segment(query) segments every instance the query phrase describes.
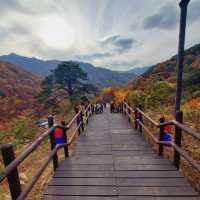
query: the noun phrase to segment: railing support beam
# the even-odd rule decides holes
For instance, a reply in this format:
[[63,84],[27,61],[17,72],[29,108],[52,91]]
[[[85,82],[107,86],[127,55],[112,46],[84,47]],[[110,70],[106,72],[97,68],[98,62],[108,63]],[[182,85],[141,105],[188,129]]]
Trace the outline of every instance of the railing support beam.
[[63,122],[62,120],[61,125],[63,126],[62,129],[63,133],[64,143],[66,143],[66,146],[63,147],[64,149],[65,158],[69,157],[68,141],[67,133],[68,129],[64,120]]
[[[50,137],[51,149],[52,151],[55,147],[56,145],[55,141],[54,132],[53,130],[50,134]],[[58,165],[58,157],[56,152],[55,155],[53,157],[53,165],[54,171],[57,169]],[[54,124],[54,120],[53,116],[49,116],[48,119],[48,127],[51,128]]]
[[[12,170],[12,171],[7,177],[10,191],[12,199],[12,200],[16,200],[20,194],[21,192],[21,188],[20,181],[18,173],[17,166],[16,168]],[[2,154],[5,167],[9,165],[15,158],[15,156],[12,144],[4,144],[6,145],[2,145],[1,150],[2,150]]]
[[128,118],[130,124],[131,121],[131,116],[130,103],[128,103],[128,107],[129,105],[128,110]]
[[135,121],[135,128],[137,131],[138,127],[138,120],[137,122],[138,116],[138,114],[137,107],[134,112],[135,119],[134,123]]
[[[160,127],[159,140],[161,141],[163,137],[164,131],[164,126],[162,126]],[[162,156],[163,154],[163,144],[159,144],[159,156]],[[165,122],[165,118],[163,116],[161,119],[160,117],[160,122],[161,124]]]
[[[182,129],[177,126],[175,126],[175,144],[179,147],[181,147],[182,133]],[[173,163],[177,168],[178,170],[180,166],[180,154],[176,149],[174,152],[174,159]],[[183,123],[183,115],[182,111],[177,111],[176,114],[176,121],[177,121],[181,123]]]
[[[139,112],[138,117],[139,122],[142,123],[143,123],[143,118],[142,113]],[[142,134],[143,129],[142,131],[142,126],[143,125],[139,124],[139,132]],[[142,112],[143,108],[141,104],[140,103],[139,108]]]

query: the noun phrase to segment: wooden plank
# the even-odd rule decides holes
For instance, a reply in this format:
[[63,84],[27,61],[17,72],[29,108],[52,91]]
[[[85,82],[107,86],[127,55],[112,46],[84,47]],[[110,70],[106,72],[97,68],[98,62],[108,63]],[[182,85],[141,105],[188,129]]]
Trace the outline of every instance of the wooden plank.
[[[142,156],[142,159],[156,159],[163,160],[163,158],[155,154],[143,154],[145,155],[140,156],[142,155],[125,155],[121,156],[119,155],[113,156],[114,160],[120,160],[118,161],[123,160],[121,161],[126,160],[124,161],[131,160],[140,160]],[[167,160],[168,164],[172,164],[170,163],[172,162],[168,161]]]
[[123,159],[116,159],[115,157],[114,162],[115,164],[128,165],[138,165],[136,164],[140,165],[145,164],[147,165],[151,163],[153,166],[153,164],[164,165],[169,165],[170,162],[166,160],[160,159],[148,159],[148,158],[146,159],[141,157],[141,159],[127,159],[121,160]]
[[110,197],[106,197],[100,196],[102,197],[92,196],[93,197],[89,196],[56,196],[48,195],[44,195],[44,200],[118,200],[118,197],[114,197],[108,196]]
[[66,159],[66,164],[70,163],[73,164],[113,164],[113,161],[112,156],[108,155],[100,155],[96,156],[91,155],[87,156],[74,156],[71,158],[67,160]]
[[185,197],[181,196],[177,197],[168,197],[158,196],[159,197],[152,196],[154,197],[150,196],[148,197],[146,196],[119,196],[118,200],[200,200],[200,197]]
[[191,196],[197,196],[197,194],[192,188],[188,187],[118,187],[118,194],[122,196],[162,196],[171,197],[180,196],[184,197],[188,196],[188,198]]
[[81,141],[83,142],[79,142],[79,145],[83,145],[87,146],[91,145],[89,146],[93,145],[95,146],[98,145],[111,145],[112,144],[111,141],[102,141],[98,142],[98,141],[90,143],[91,142],[85,142]]
[[155,165],[150,164],[140,165],[136,164],[138,165],[134,165],[126,164],[128,165],[115,164],[115,170],[125,171],[129,170],[127,171],[176,171],[176,168],[174,166],[170,165],[159,165],[157,164],[158,165],[153,164]]
[[110,151],[104,151],[100,150],[102,151],[76,151],[72,154],[75,155],[97,155],[95,156],[102,155],[112,155],[112,152]]
[[114,170],[114,166],[112,165],[87,165],[89,164],[83,165],[76,165],[70,164],[72,165],[67,164],[64,162],[62,163],[61,163],[57,169],[57,171],[78,171],[76,170],[81,171],[112,171]]
[[161,187],[166,186],[164,187],[174,186],[172,187],[185,186],[190,187],[189,183],[183,178],[131,178],[118,178],[116,181],[118,186],[135,186],[142,187],[147,186],[145,187],[154,186]]
[[126,151],[122,151],[124,150],[120,151],[116,150],[115,152],[114,150],[111,152],[113,156],[136,156],[151,155],[155,155],[155,152],[151,151],[152,152],[146,151],[130,151],[132,150]]
[[117,147],[112,147],[112,151],[144,151],[142,152],[146,151],[144,152],[151,151],[153,150],[149,148],[141,148],[135,147],[131,147],[131,145],[126,147],[125,146]]
[[128,144],[132,145],[130,144],[136,145],[141,144],[143,146],[150,146],[146,144],[144,140],[144,139],[136,137],[131,137],[125,138],[119,137],[121,138],[116,139],[118,138],[113,138],[112,141],[115,145]]
[[115,176],[115,175],[114,171],[56,171],[54,175],[55,178],[60,178],[64,177],[63,178],[73,177],[77,178],[75,177],[84,178],[114,178]]
[[94,136],[88,136],[86,137],[80,137],[79,139],[79,143],[85,142],[89,143],[87,142],[91,143],[95,142],[96,144],[97,140],[99,142],[104,141],[102,142],[107,141],[111,141],[112,137],[111,136],[107,137],[109,136],[98,136],[100,137]]
[[120,143],[122,144],[116,144],[112,145],[112,150],[116,150],[120,149],[124,150],[122,149],[131,150],[137,150],[144,151],[149,152],[147,151],[153,152],[152,148],[148,146],[142,145],[141,146],[130,144],[126,144],[128,143],[124,144]]
[[63,195],[70,196],[112,196],[117,196],[117,189],[116,187],[108,186],[105,187],[101,186],[48,186],[47,191],[43,194],[50,195],[54,195],[65,196]]
[[51,186],[55,185],[56,186],[115,186],[117,185],[116,182],[115,178],[53,178],[49,184]]
[[76,146],[75,152],[76,151],[103,151],[101,150],[107,151],[111,151],[112,149],[111,145],[100,145],[102,146],[96,145],[90,145],[82,146],[84,145],[80,145]]
[[177,171],[116,171],[115,174],[116,172],[116,177],[121,178],[150,178],[169,178],[180,177],[184,177]]

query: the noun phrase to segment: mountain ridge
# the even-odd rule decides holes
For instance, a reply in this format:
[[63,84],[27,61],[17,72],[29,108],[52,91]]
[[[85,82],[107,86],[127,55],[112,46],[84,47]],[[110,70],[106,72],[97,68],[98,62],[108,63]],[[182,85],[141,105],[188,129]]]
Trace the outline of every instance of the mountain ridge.
[[[128,83],[123,87],[126,87],[129,92],[129,99],[134,101],[134,100],[143,102],[147,106],[151,105],[152,107],[159,104],[161,101],[164,106],[167,101],[169,105],[174,105],[175,101],[176,89],[177,63],[177,54],[169,59],[163,62],[158,63],[149,68],[145,73],[133,80]],[[200,44],[197,44],[185,50],[183,77],[182,85],[183,87],[182,101],[186,102],[194,98],[200,97]]]
[[[75,62],[79,63],[81,68],[88,74],[88,80],[92,83],[97,87],[100,88],[112,86],[119,86],[124,84],[131,80],[137,76],[132,70],[131,74],[130,72],[120,72],[108,69],[101,67],[96,67],[89,63],[87,63],[75,61]],[[16,53],[11,53],[11,54],[0,56],[0,60],[9,62],[20,66],[26,70],[31,72],[37,75],[45,76],[49,74],[51,70],[55,69],[58,64],[63,61],[55,60],[44,60],[33,57],[32,58],[19,55],[15,54]]]

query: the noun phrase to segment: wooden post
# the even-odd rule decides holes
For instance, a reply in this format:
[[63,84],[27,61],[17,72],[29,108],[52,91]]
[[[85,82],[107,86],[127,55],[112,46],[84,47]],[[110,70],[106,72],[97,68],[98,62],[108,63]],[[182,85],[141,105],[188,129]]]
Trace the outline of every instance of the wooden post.
[[66,143],[66,146],[64,146],[64,151],[65,157],[66,159],[69,155],[68,143],[67,134],[67,129],[66,122],[64,121],[62,121],[61,124],[63,126],[62,131],[63,131],[64,143]]
[[65,145],[64,150],[65,158],[69,157],[69,150],[68,145],[67,132],[67,128],[66,128],[63,130],[64,134],[64,142],[66,143],[66,147]]
[[126,104],[124,102],[124,114],[126,117]]
[[135,110],[134,114],[135,120],[135,128],[137,131],[138,127],[138,121],[137,123],[138,116],[138,112],[136,107]]
[[[175,129],[175,144],[180,147],[181,147],[182,133],[182,129],[176,126]],[[179,152],[175,150],[174,153],[174,160],[173,164],[177,167],[178,170],[180,166],[180,154]],[[179,121],[177,122],[183,123],[183,115],[182,111],[177,111],[176,114],[176,121]]]
[[83,112],[81,110],[80,115],[80,120],[82,131],[84,131],[84,123],[83,116]]
[[128,111],[129,117],[128,115],[129,124],[131,121],[131,115],[130,104],[128,104],[129,108],[128,106]]
[[[86,112],[86,124],[88,124],[89,120],[88,122],[89,118],[88,120],[89,113],[89,109],[87,110],[86,110],[85,114]],[[87,107],[85,108],[87,109]]]
[[[139,111],[138,118],[140,123],[143,123],[143,117],[141,113]],[[143,125],[139,124],[139,132],[142,133],[142,126]],[[142,110],[143,109],[141,104],[140,106],[139,104],[139,109]]]
[[[53,130],[50,134],[50,140],[51,146],[51,150],[53,150],[56,146],[54,134],[54,132]],[[53,165],[54,171],[55,171],[58,165],[58,157],[56,152],[55,155],[53,157]],[[48,126],[49,128],[53,127],[54,123],[54,119],[53,116],[49,116],[48,119]]]
[[[81,117],[79,114],[76,119],[76,123],[78,128],[79,126],[78,130],[78,133],[80,136],[81,132],[81,127],[79,127],[80,123],[81,123]],[[76,114],[78,114],[79,110],[79,108],[77,107],[74,108]]]
[[[20,179],[19,178],[17,167],[7,176],[10,191],[12,199],[15,200],[16,200],[19,195],[20,195],[21,191]],[[12,144],[4,144],[6,145],[2,145],[1,150],[2,148],[2,155],[5,167],[6,166],[8,166],[15,158],[15,156]]]
[[[161,126],[160,129],[159,135],[159,139],[161,142],[163,137],[164,131],[164,126]],[[162,156],[163,154],[163,144],[159,144],[159,156]],[[165,118],[163,117],[161,118],[160,119],[160,123],[164,123],[165,122]]]
[[89,118],[90,118],[92,114],[92,110],[91,105],[90,103],[89,110]]

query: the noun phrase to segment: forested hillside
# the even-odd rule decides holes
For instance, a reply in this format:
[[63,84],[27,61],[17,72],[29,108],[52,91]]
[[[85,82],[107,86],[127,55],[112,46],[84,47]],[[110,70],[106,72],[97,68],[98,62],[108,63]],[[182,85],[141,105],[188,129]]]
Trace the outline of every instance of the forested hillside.
[[[159,106],[165,105],[173,105],[175,101],[176,77],[176,56],[173,56],[172,58],[164,62],[156,64],[149,69],[146,73],[132,81],[130,81],[128,85],[124,86],[129,90],[127,98],[131,101],[135,101],[139,102],[143,104],[148,108],[159,108]],[[185,51],[184,71],[183,78],[183,103],[200,96],[200,45],[198,44]]]
[[0,120],[7,120],[11,118],[16,116],[27,109],[30,109],[34,107],[34,96],[39,93],[40,90],[41,78],[31,73],[26,71],[18,66],[16,66],[10,63],[1,61],[0,64],[0,105],[1,103],[0,110]]

